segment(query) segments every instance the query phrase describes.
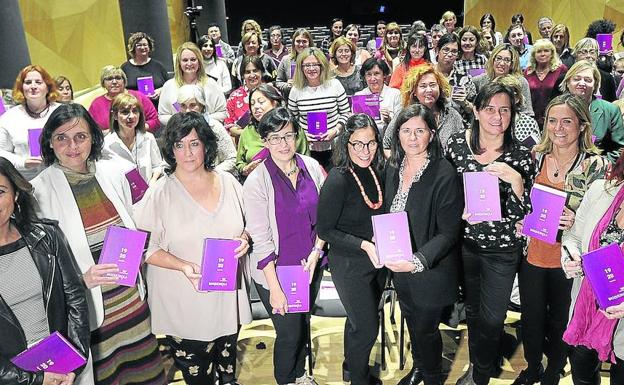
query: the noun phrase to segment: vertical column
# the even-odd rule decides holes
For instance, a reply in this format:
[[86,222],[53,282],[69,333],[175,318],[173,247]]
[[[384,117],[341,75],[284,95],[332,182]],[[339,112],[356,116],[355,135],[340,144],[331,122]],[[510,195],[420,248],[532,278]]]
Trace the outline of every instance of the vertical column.
[[195,5],[203,8],[200,14],[197,18],[197,23],[199,34],[200,36],[207,33],[208,24],[215,23],[219,24],[223,40],[230,43],[230,39],[228,35],[227,21],[226,16],[225,0],[194,0]]
[[152,57],[161,62],[168,71],[173,71],[173,65],[171,39],[166,0],[119,0],[125,44],[130,34],[134,32],[145,32],[155,40],[156,48]]
[[20,10],[18,0],[4,0],[2,3],[2,10],[0,13],[0,50],[3,54],[0,57],[0,88],[12,88],[15,82],[15,78],[20,70],[31,62],[25,34],[24,27]]

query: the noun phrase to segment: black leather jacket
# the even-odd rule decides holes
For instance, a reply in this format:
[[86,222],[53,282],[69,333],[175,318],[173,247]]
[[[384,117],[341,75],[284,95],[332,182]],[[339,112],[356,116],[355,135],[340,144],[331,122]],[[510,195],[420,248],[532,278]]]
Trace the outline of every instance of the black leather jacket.
[[[42,279],[43,285],[43,296],[50,332],[57,331],[67,338],[87,357],[90,340],[90,333],[85,288],[73,255],[62,232],[55,222],[46,220],[32,224],[29,230],[21,232]],[[27,344],[24,332],[14,314],[0,295],[0,385],[40,385],[43,381],[43,372],[34,373],[21,370],[11,363],[10,359],[27,348]]]

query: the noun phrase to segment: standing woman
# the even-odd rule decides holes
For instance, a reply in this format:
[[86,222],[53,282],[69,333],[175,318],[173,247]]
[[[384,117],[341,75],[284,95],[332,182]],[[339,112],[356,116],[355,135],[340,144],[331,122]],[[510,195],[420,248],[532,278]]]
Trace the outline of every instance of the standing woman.
[[134,229],[135,225],[131,217],[132,203],[129,183],[120,169],[119,161],[101,160],[104,138],[102,132],[86,110],[80,104],[67,104],[59,107],[50,117],[44,128],[41,138],[42,157],[48,167],[32,182],[39,208],[39,216],[58,221],[59,226],[67,237],[69,245],[78,263],[87,292],[91,333],[91,356],[86,371],[90,371],[92,362],[96,384],[166,384],[165,374],[156,339],[151,331],[150,312],[146,301],[142,278],[133,287],[121,286],[106,274],[118,272],[116,264],[98,264],[107,230],[112,224]]
[[206,110],[212,118],[222,122],[227,117],[225,97],[220,86],[212,79],[207,76],[203,66],[203,56],[201,51],[193,42],[186,42],[178,47],[175,57],[175,77],[167,81],[163,87],[158,109],[159,120],[164,127],[172,115],[178,112],[174,104],[176,103],[178,94],[178,89],[185,84],[196,84],[203,88],[207,103]]
[[137,169],[146,182],[151,185],[161,176],[163,168],[163,160],[158,146],[155,137],[144,129],[144,112],[141,104],[134,96],[127,94],[117,95],[111,106],[110,121],[111,133],[104,138],[104,148],[130,163],[132,167]]
[[541,128],[544,126],[545,109],[552,97],[557,81],[568,69],[559,59],[555,47],[551,41],[546,39],[539,39],[535,43],[531,52],[529,64],[524,73],[530,89],[531,101],[536,120]]
[[228,94],[232,89],[232,85],[230,73],[228,69],[226,59],[217,56],[215,50],[215,41],[211,39],[208,35],[204,35],[198,40],[198,45],[202,52],[204,69],[207,75],[215,80],[224,94]]
[[498,45],[503,43],[503,38],[502,33],[496,30],[496,24],[494,16],[490,13],[484,13],[480,19],[479,24],[482,30],[486,30],[486,29],[490,30],[493,38],[493,45],[494,47]]
[[385,202],[389,212],[407,212],[414,254],[411,261],[387,262],[385,267],[394,272],[393,280],[397,292],[402,313],[406,318],[412,346],[413,365],[411,371],[397,384],[402,385],[416,385],[423,380],[426,385],[442,385],[444,381],[442,374],[442,342],[439,325],[445,307],[456,302],[458,289],[459,239],[461,227],[462,203],[459,183],[454,168],[443,156],[441,146],[436,134],[436,122],[431,110],[421,105],[415,104],[406,108],[398,115],[397,122],[398,129],[393,134],[391,155],[385,174]]
[[[240,246],[234,251],[239,261],[239,271],[244,268],[245,256],[249,247],[249,236],[245,230],[244,206],[241,186],[231,174],[212,169],[216,153],[216,139],[203,116],[195,112],[175,114],[166,127],[163,149],[165,159],[170,166],[166,175],[152,187],[134,210],[138,227],[151,233],[146,253],[148,296],[153,315],[152,326],[155,333],[164,334],[172,349],[175,368],[182,371],[186,385],[214,385],[218,379],[218,385],[236,385],[237,336],[240,325],[251,322],[251,314],[245,277],[239,279],[238,290],[225,292],[212,291],[198,292],[204,242],[205,238],[232,239],[240,241]],[[166,211],[163,207],[175,208]]]
[[457,18],[454,12],[449,10],[449,11],[444,12],[441,18],[440,23],[441,24],[445,27],[448,33],[456,33],[456,28]]
[[277,334],[274,347],[273,357],[275,381],[279,384],[293,384],[318,385],[313,377],[307,375],[305,369],[307,322],[310,313],[288,313],[288,304],[284,292],[290,288],[280,286],[276,271],[279,266],[298,266],[303,270],[310,272],[310,300],[316,298],[322,275],[320,259],[324,256],[323,247],[325,243],[316,236],[318,196],[325,176],[324,171],[316,160],[296,153],[296,137],[301,134],[294,116],[284,107],[278,107],[265,114],[258,127],[259,134],[270,155],[256,169],[245,182],[243,189],[248,224],[247,229],[255,243],[251,255],[251,274],[262,302],[271,318]]
[[529,195],[535,172],[530,151],[516,142],[512,134],[516,111],[513,90],[495,82],[484,85],[475,99],[475,111],[476,119],[470,129],[451,137],[446,153],[460,177],[466,172],[485,171],[499,178],[502,220],[494,222],[478,222],[471,218],[471,213],[464,212],[463,218],[467,221],[464,230],[462,253],[466,299],[466,310],[469,338],[470,368],[458,381],[457,385],[469,384],[473,381],[478,385],[487,384],[498,362],[500,340],[512,288],[518,265],[522,256],[524,240],[516,234],[515,224],[529,212]]
[[[532,384],[538,382],[545,385],[556,385],[564,368],[568,354],[568,347],[562,338],[568,321],[572,281],[567,280],[561,264],[561,243],[550,244],[534,238],[529,238],[527,258],[523,258],[519,273],[520,300],[522,304],[522,340],[527,368],[521,372],[515,383],[524,384]],[[599,155],[600,151],[591,140],[591,122],[588,107],[580,97],[566,94],[552,100],[546,108],[545,132],[541,141],[535,149],[537,168],[536,183],[564,191],[570,195],[560,221],[559,230],[568,231],[574,223],[574,214],[578,209],[589,186],[596,180],[604,177],[608,164],[606,160]],[[543,353],[548,357],[548,364],[545,370],[542,366]]]
[[[24,370],[9,362],[12,358],[55,331],[68,339],[81,354],[88,356],[89,348],[88,310],[84,287],[79,274],[75,259],[64,235],[55,223],[47,220],[38,220],[35,214],[35,203],[32,193],[32,187],[7,159],[0,157],[0,206],[2,210],[0,216],[0,370],[0,385],[31,384],[54,385],[72,385],[83,368],[67,374],[58,374],[47,371],[33,372]],[[94,379],[81,376],[75,384],[92,385]]]
[[358,25],[354,24],[351,24],[346,27],[345,32],[346,30],[345,37],[348,38],[352,42],[356,50],[354,57],[354,61],[355,65],[361,66],[363,63],[365,61],[372,56],[365,48],[358,47],[358,44],[360,36],[360,29]]
[[10,161],[15,167],[27,180],[31,180],[43,170],[43,164],[41,158],[31,156],[28,140],[28,129],[35,128],[43,128],[51,114],[60,104],[56,103],[58,96],[55,82],[45,69],[38,65],[30,65],[23,68],[17,76],[12,93],[13,99],[18,105],[5,112],[0,118],[0,155]]
[[334,283],[347,315],[344,334],[345,362],[350,374],[351,385],[365,385],[382,384],[381,380],[372,377],[368,364],[372,348],[375,343],[379,328],[378,308],[385,279],[386,273],[379,261],[372,238],[373,234],[371,215],[383,214],[382,174],[384,161],[380,146],[378,130],[373,120],[365,114],[355,114],[348,119],[345,129],[339,136],[334,161],[335,167],[331,169],[320,193],[318,208],[317,229],[319,237],[329,244],[329,265]]
[[335,18],[331,20],[330,29],[330,36],[324,39],[321,43],[320,48],[325,54],[325,55],[329,55],[329,50],[334,40],[339,37],[344,35],[343,34],[344,21],[340,18]]
[[376,39],[379,38],[383,42],[385,36],[386,30],[386,25],[387,23],[383,20],[378,20],[375,26],[375,33],[374,37],[370,39],[367,43],[366,48],[372,56],[376,52],[378,48],[377,44],[378,44]]
[[427,39],[425,36],[418,33],[414,33],[409,36],[407,42],[405,56],[400,61],[396,59],[392,62],[395,64],[390,81],[389,86],[393,88],[400,89],[403,82],[409,71],[413,68],[430,62],[430,60]]
[[525,41],[526,35],[526,30],[522,24],[514,24],[509,27],[506,35],[506,39],[516,51],[518,53],[519,59],[520,70],[524,71],[529,64],[530,54],[533,46]]
[[285,99],[287,99],[294,80],[297,57],[305,48],[314,47],[314,41],[312,36],[308,30],[304,28],[300,28],[294,31],[292,38],[290,53],[282,59],[278,67],[275,85],[280,91]]
[[356,47],[350,39],[341,36],[335,40],[330,48],[330,52],[332,72],[336,79],[342,84],[347,96],[351,96],[364,88],[363,80],[360,76],[359,72],[361,64],[355,64]]
[[61,75],[56,77],[55,80],[59,94],[58,102],[63,103],[69,103],[73,102],[74,96],[73,86],[70,81],[67,77]]
[[465,26],[460,30],[458,35],[460,44],[459,49],[459,55],[454,65],[456,70],[463,73],[471,75],[473,70],[484,70],[487,60],[486,56],[481,53],[483,45],[481,42],[481,36],[477,29],[473,26]]
[[556,51],[559,56],[560,60],[569,68],[574,64],[575,60],[574,56],[572,54],[572,49],[569,42],[570,38],[570,34],[567,26],[563,24],[556,24],[553,28],[550,34],[550,39],[555,46],[556,47]]
[[289,54],[289,51],[283,42],[282,30],[280,26],[275,25],[270,27],[268,31],[269,39],[269,45],[265,51],[264,49],[264,54],[273,60],[274,67],[277,69],[283,58]]
[[274,63],[273,59],[264,53],[262,49],[262,34],[257,32],[253,31],[244,34],[241,43],[243,47],[243,54],[236,58],[232,66],[232,76],[238,80],[238,84],[244,83],[244,73],[245,69],[243,65],[244,60],[246,57],[255,56],[260,59],[265,70],[265,74],[271,82],[276,76],[277,67]]
[[[297,65],[293,87],[289,95],[288,107],[298,119],[299,124],[304,130],[310,145],[312,157],[318,160],[321,165],[327,169],[331,164],[331,155],[332,141],[343,129],[350,111],[344,88],[338,80],[331,78],[327,59],[320,49],[314,48],[307,48],[298,56]],[[308,113],[322,111],[327,112],[327,133],[317,136],[308,134]]]
[[398,57],[399,62],[405,54],[405,44],[400,26],[394,22],[390,22],[387,26],[383,42],[380,48],[376,52],[374,56],[375,58],[379,58],[386,61],[387,64],[391,71],[393,70],[393,60]]

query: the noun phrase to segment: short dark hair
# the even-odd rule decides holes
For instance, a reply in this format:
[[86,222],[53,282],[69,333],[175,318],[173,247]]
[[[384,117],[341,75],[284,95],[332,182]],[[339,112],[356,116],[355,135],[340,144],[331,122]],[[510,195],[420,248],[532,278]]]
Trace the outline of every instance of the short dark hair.
[[162,150],[164,158],[170,167],[165,171],[169,174],[175,172],[177,165],[174,154],[174,145],[188,135],[195,128],[198,137],[204,146],[204,168],[209,171],[213,169],[217,154],[217,139],[215,134],[203,116],[197,112],[193,112],[178,113],[174,114],[170,119],[167,124],[164,135],[164,144]]
[[296,117],[285,107],[276,107],[265,114],[259,122],[257,130],[262,140],[265,139],[270,133],[277,132],[284,128],[289,122],[292,126],[296,136],[299,132],[299,125]]
[[12,188],[15,195],[14,210],[13,208],[14,223],[19,230],[23,231],[30,227],[31,223],[37,219],[35,208],[35,200],[32,193],[33,189],[32,185],[19,173],[10,161],[3,157],[0,157],[0,174],[7,178]]
[[[270,81],[270,73],[268,75],[260,56],[252,55],[245,55],[241,61],[239,68],[239,73],[242,81],[244,84],[244,73],[245,69],[248,64],[253,64],[256,68],[260,70],[261,74],[261,77],[265,82]],[[265,77],[268,76],[269,78]]]
[[[480,90],[475,99],[474,104],[475,109],[479,111],[486,107],[489,102],[496,94],[503,93],[508,95],[511,106],[511,115],[510,126],[505,130],[504,135],[503,146],[498,150],[507,151],[511,150],[516,143],[514,135],[515,118],[518,111],[513,90],[509,87],[498,82],[487,82]],[[480,134],[480,127],[479,120],[474,119],[472,126],[469,146],[474,154],[481,154],[485,151],[481,147],[479,142]]]
[[215,27],[219,28],[219,30],[221,29],[219,24],[214,22],[208,24],[207,29],[209,29]]
[[390,75],[390,69],[386,61],[380,58],[371,57],[365,61],[362,65],[360,69],[360,75],[362,79],[365,79],[365,74],[376,66],[378,66],[382,72],[384,76]]
[[511,17],[511,23],[514,24],[522,24],[524,21],[524,17],[522,13],[517,13]]
[[458,36],[454,33],[444,33],[440,38],[437,45],[436,50],[436,58],[439,62],[440,53],[441,55],[441,50],[444,46],[448,44],[455,43],[458,45],[458,51],[460,46],[460,41]]
[[[277,103],[277,107],[281,107],[284,103],[284,100],[282,95],[278,89],[272,85],[267,83],[263,83],[254,89],[249,92],[248,99],[248,105],[251,106],[251,99],[253,95],[257,92],[261,92],[265,97],[272,101]],[[251,122],[256,128],[259,122],[258,122],[252,114],[251,117]]]
[[442,148],[437,134],[438,130],[434,113],[428,108],[419,104],[412,104],[402,109],[400,113],[397,115],[396,122],[392,136],[391,149],[391,154],[388,162],[394,167],[400,167],[402,161],[405,155],[405,151],[402,147],[399,139],[400,127],[413,117],[421,117],[425,122],[430,130],[432,135],[432,139],[428,145],[427,151],[430,159],[438,159],[442,157]]
[[349,157],[348,148],[348,143],[352,134],[359,129],[363,129],[370,128],[374,131],[375,139],[378,144],[371,166],[377,170],[378,174],[382,172],[384,165],[384,158],[382,150],[382,144],[377,126],[374,120],[370,116],[361,113],[351,115],[346,123],[344,130],[341,131],[337,138],[336,144],[333,149],[332,159],[335,167],[343,173],[347,172],[348,168],[353,168],[353,163]]
[[41,155],[46,166],[53,164],[57,159],[51,145],[52,136],[55,130],[61,126],[71,121],[76,121],[76,124],[80,119],[84,120],[89,128],[92,142],[91,149],[88,160],[98,160],[101,158],[104,141],[104,136],[100,128],[88,112],[82,105],[75,103],[61,104],[57,109],[53,111],[44,126],[40,139]]

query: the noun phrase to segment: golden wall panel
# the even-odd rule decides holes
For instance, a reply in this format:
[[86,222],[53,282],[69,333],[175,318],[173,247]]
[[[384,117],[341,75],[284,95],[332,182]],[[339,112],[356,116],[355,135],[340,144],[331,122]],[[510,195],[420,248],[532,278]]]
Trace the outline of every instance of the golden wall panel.
[[[186,1],[184,0],[167,0],[168,13],[171,36],[171,40],[172,50],[174,54],[178,47],[188,39],[189,33],[189,29],[188,20],[184,13]],[[200,34],[204,34],[206,31],[200,31]]]

